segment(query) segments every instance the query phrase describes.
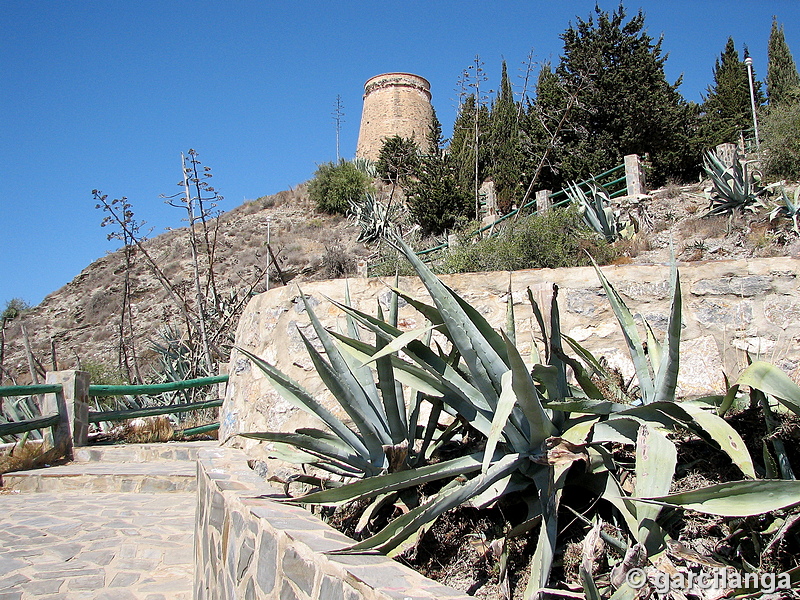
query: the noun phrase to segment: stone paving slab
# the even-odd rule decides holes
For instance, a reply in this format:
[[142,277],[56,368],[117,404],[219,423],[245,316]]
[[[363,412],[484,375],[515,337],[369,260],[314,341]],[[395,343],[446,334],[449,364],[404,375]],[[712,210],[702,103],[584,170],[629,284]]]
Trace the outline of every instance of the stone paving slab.
[[193,533],[196,498],[194,493],[88,493],[83,492],[35,493],[0,493],[0,600],[190,600],[192,593],[193,569]]

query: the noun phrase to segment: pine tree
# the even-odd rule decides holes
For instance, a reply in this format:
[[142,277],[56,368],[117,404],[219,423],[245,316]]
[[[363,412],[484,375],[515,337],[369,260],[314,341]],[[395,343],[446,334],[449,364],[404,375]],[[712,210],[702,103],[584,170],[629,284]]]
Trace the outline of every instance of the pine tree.
[[767,93],[770,106],[795,103],[800,95],[800,77],[794,60],[786,42],[782,24],[779,28],[776,18],[773,17],[772,27],[768,43],[768,69],[766,81]]
[[624,8],[621,4],[616,11],[610,14],[595,7],[596,16],[585,21],[580,18],[563,33],[564,52],[556,72],[567,91],[578,100],[569,130],[563,134],[561,142],[569,145],[569,152],[562,153],[560,166],[567,178],[576,179],[599,173],[620,163],[625,154],[649,155],[653,168],[653,183],[659,183],[669,176],[685,176],[697,159],[684,152],[674,153],[675,147],[685,151],[684,141],[676,132],[685,129],[685,120],[689,115],[686,104],[677,89],[682,81],[669,84],[664,73],[665,57],[662,53],[662,39],[655,42],[645,31],[644,14],[640,11],[627,22]]
[[[742,131],[752,128],[752,118],[749,79],[746,63],[740,59],[733,38],[729,37],[724,50],[717,60],[713,71],[714,85],[708,88],[708,95],[702,107],[703,113],[700,136],[704,147],[711,148],[722,143],[737,143]],[[756,81],[755,90],[757,106],[763,103],[763,96],[760,89],[760,84]],[[745,59],[748,54],[745,49]]]

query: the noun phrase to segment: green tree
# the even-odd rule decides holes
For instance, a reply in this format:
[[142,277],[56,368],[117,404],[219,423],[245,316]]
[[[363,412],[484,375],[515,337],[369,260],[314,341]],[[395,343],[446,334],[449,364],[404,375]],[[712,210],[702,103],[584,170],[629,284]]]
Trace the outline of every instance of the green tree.
[[522,159],[520,145],[518,121],[518,107],[514,100],[512,87],[507,72],[507,65],[503,60],[500,90],[491,112],[491,171],[497,196],[498,210],[502,215],[509,212],[519,197],[521,189],[521,183],[520,179]]
[[320,165],[308,186],[309,197],[316,205],[319,210],[330,213],[346,213],[351,203],[360,199],[369,189],[369,176],[355,167],[352,162],[341,160],[338,164],[331,162]]
[[[733,38],[729,37],[724,50],[717,60],[713,71],[714,83],[708,90],[708,94],[702,106],[702,118],[700,128],[700,138],[705,148],[710,148],[722,143],[737,143],[741,132],[752,128],[752,118],[749,79],[746,63],[739,58]],[[764,102],[759,83],[755,81],[756,102],[758,106]],[[748,54],[745,49],[745,59]]]
[[570,147],[560,155],[560,166],[566,179],[577,179],[601,172],[620,163],[625,154],[649,155],[653,168],[653,183],[658,183],[670,176],[686,176],[699,158],[691,155],[682,134],[687,128],[685,121],[692,115],[678,90],[681,80],[669,84],[663,71],[666,58],[662,52],[662,40],[655,41],[646,33],[644,13],[640,11],[628,21],[622,4],[611,14],[595,8],[595,15],[585,20],[580,18],[561,35],[565,47],[556,73],[568,92],[577,99],[571,126],[562,133],[562,142]]
[[550,62],[544,62],[540,67],[536,85],[534,101],[529,103],[521,120],[520,145],[522,149],[522,171],[525,185],[529,187],[533,185],[537,189],[559,189],[564,187],[565,181],[560,175],[559,160],[566,137],[560,134],[570,126],[569,116],[574,107],[576,98],[570,98],[564,86],[553,70]]
[[429,153],[421,156],[419,165],[414,178],[410,183],[407,203],[412,220],[421,226],[423,233],[436,235],[457,228],[459,224],[466,222],[471,211],[472,199],[471,193],[459,183],[459,170],[455,157],[444,149],[440,123],[434,114],[428,138],[430,149]]
[[775,180],[781,179],[800,180],[800,137],[798,133],[800,129],[800,102],[789,104],[781,104],[770,107],[769,111],[762,117],[760,131],[763,139],[762,148],[765,152],[764,168],[765,175]]
[[386,183],[398,184],[404,187],[419,165],[419,148],[413,138],[404,138],[398,135],[384,139],[376,165],[377,172]]
[[782,24],[779,28],[776,18],[773,17],[772,27],[768,43],[768,69],[766,81],[767,94],[770,106],[797,102],[800,95],[800,77],[793,57],[786,42]]

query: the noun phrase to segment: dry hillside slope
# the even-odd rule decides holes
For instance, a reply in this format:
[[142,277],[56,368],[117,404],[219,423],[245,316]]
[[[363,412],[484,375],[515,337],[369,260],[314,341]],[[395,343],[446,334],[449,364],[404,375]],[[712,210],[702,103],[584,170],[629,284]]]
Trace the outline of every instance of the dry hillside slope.
[[[246,291],[261,292],[267,287],[262,272],[267,262],[267,222],[270,221],[271,245],[286,281],[294,282],[335,276],[342,257],[346,257],[351,267],[368,251],[354,243],[356,228],[344,218],[316,213],[302,184],[298,188],[248,202],[220,216],[217,237],[216,275],[219,289],[225,292],[236,290],[243,298]],[[124,254],[120,249],[94,261],[69,283],[46,297],[42,303],[7,325],[5,331],[4,383],[28,383],[30,379],[21,330],[24,323],[35,356],[45,371],[52,366],[51,339],[55,344],[58,367],[63,369],[92,364],[115,368],[117,364],[117,346],[124,273]],[[140,254],[131,277],[134,326],[138,354],[147,361],[155,357],[148,340],[158,339],[160,330],[169,324],[180,326],[181,318],[178,310]],[[171,281],[189,298],[193,298],[192,273],[188,229],[184,227],[166,232],[147,241],[145,247]],[[273,267],[270,286],[283,284]],[[98,228],[98,236],[106,233]]]

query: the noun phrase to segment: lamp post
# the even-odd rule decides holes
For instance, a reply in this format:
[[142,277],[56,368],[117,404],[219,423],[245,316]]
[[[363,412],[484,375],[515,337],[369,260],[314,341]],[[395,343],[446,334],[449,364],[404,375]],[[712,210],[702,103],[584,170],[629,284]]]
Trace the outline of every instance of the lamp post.
[[753,119],[757,150],[760,151],[760,146],[758,126],[754,89],[753,72],[752,66],[753,62],[752,58],[748,56],[744,61],[748,70],[748,78],[750,94],[752,115]]

